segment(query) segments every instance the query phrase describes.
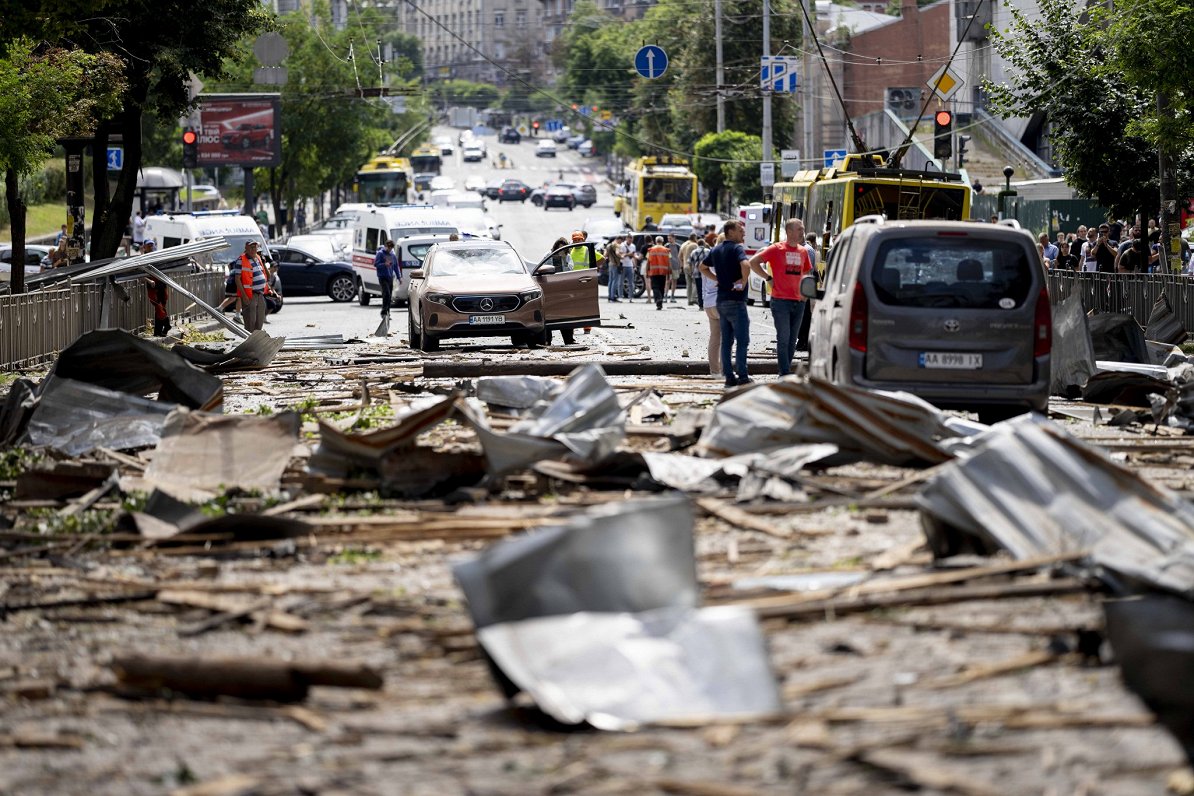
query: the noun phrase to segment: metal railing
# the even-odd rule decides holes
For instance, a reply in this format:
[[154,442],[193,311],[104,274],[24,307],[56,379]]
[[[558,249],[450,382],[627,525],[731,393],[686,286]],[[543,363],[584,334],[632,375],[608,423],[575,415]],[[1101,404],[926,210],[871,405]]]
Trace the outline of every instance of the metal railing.
[[1146,327],[1154,304],[1163,294],[1167,297],[1175,315],[1186,329],[1194,332],[1194,277],[1171,274],[1089,273],[1084,272],[1050,271],[1048,275],[1048,286],[1051,302],[1056,305],[1078,292],[1087,311],[1093,310],[1103,313],[1125,313],[1131,315],[1142,327]]
[[[10,371],[39,365],[56,355],[85,333],[100,328],[105,288],[104,283],[87,283],[17,295],[0,295],[0,369]],[[109,327],[134,331],[142,330],[152,322],[153,309],[148,297],[143,277],[117,281],[118,289],[112,303]],[[223,298],[225,277],[221,270],[173,275],[177,281],[209,303],[218,305]],[[202,311],[190,306],[190,299],[173,293],[166,304],[175,322],[198,316]]]

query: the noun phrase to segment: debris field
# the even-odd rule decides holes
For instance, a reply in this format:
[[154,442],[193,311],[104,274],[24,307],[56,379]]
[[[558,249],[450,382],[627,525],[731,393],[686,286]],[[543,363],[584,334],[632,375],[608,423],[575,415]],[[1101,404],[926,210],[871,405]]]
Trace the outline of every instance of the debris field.
[[1194,792],[1180,731],[1189,663],[1158,669],[1158,635],[1189,633],[1187,596],[1194,590],[1194,443],[1180,423],[1146,422],[1140,408],[1055,399],[1051,418],[1023,417],[987,427],[904,395],[870,393],[792,377],[724,393],[718,379],[688,375],[633,375],[633,357],[617,356],[619,376],[571,346],[520,354],[524,373],[568,371],[569,376],[492,375],[510,362],[479,346],[420,357],[383,345],[288,350],[264,337],[244,341],[235,355],[167,350],[120,332],[95,332],[78,342],[44,379],[12,383],[0,419],[5,500],[0,528],[0,794],[692,794],[1145,794]]

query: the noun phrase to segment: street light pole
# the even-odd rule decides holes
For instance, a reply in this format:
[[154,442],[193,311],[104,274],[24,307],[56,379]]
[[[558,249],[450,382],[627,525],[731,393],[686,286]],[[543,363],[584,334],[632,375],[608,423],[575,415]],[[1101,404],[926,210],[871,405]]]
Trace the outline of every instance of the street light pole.
[[716,85],[716,130],[719,134],[725,131],[724,83],[724,71],[723,56],[721,0],[715,0],[714,4],[715,16],[715,47],[716,69],[715,73]]
[[[764,86],[762,90],[762,158],[764,163],[771,163],[773,159],[772,146],[772,116],[771,91],[769,86]],[[770,57],[770,0],[763,0],[762,7],[762,54],[764,58]]]

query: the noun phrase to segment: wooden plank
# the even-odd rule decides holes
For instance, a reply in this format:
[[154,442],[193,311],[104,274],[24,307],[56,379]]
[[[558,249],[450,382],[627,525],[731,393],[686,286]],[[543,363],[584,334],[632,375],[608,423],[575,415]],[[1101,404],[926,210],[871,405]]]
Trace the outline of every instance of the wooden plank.
[[812,530],[803,530],[795,531],[777,525],[762,517],[743,510],[717,498],[703,497],[696,500],[696,504],[709,515],[720,519],[737,528],[759,532],[782,539],[790,539],[797,536],[804,537],[830,535],[832,531]]
[[920,687],[931,689],[944,689],[972,683],[984,679],[1017,672],[1056,661],[1059,656],[1044,650],[1030,652],[1002,661],[990,664],[979,664],[967,667],[957,674],[938,678],[921,684]]

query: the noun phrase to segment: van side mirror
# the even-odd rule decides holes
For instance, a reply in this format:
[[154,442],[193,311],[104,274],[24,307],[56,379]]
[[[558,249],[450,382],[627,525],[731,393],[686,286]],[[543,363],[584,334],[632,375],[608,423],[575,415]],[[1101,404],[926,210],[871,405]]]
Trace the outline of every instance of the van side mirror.
[[825,294],[823,290],[817,290],[817,280],[816,276],[810,274],[805,276],[801,279],[799,287],[801,295],[806,299],[819,300],[823,299]]
[[425,274],[423,269],[416,269],[410,272],[409,277],[412,280],[419,279],[423,279]]

